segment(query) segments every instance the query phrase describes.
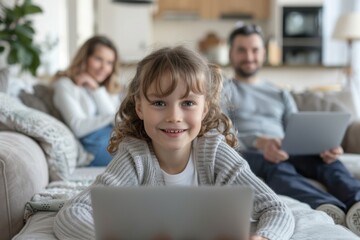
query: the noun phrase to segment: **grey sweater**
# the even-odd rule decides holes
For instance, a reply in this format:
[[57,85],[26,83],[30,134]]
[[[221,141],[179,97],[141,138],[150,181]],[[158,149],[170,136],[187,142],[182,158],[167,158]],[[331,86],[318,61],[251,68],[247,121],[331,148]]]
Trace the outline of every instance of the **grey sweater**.
[[[294,219],[291,212],[285,204],[278,198],[276,194],[252,173],[246,161],[234,150],[224,142],[223,136],[216,134],[208,134],[193,142],[194,159],[198,175],[198,179],[199,185],[244,185],[251,186],[255,193],[253,213],[253,219],[258,220],[256,233],[261,236],[276,240],[281,240],[290,239],[294,230]],[[127,138],[119,145],[119,149],[104,173],[100,174],[92,185],[121,186],[137,186],[141,185],[158,186],[165,185],[164,179],[157,159],[151,147],[147,142],[133,138]],[[56,217],[54,225],[54,229],[56,236],[60,239],[95,239],[92,211],[89,189],[87,189],[71,200],[60,210]]]
[[284,138],[284,130],[289,117],[293,113],[298,111],[294,100],[289,92],[278,88],[271,83],[263,81],[255,83],[243,83],[236,79],[232,79],[225,82],[223,90],[222,107],[223,112],[231,119],[237,132],[237,136],[242,148],[246,149],[254,147],[254,142],[258,136],[266,136],[280,138]]

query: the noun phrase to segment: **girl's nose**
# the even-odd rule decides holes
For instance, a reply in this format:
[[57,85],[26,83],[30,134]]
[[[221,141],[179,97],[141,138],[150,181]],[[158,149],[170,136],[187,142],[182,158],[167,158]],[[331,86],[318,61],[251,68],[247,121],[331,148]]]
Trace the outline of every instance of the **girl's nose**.
[[169,122],[181,122],[182,120],[182,111],[180,107],[176,106],[172,107],[170,107],[167,112],[166,121]]

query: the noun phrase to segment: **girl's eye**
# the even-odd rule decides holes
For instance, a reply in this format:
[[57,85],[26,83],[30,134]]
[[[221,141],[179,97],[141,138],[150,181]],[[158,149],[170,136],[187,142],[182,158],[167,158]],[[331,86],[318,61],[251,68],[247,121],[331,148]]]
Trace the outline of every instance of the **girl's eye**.
[[161,107],[165,106],[165,102],[161,101],[153,101],[151,104],[151,105],[159,107]]
[[196,105],[197,104],[193,101],[185,101],[181,104],[184,106],[189,107]]

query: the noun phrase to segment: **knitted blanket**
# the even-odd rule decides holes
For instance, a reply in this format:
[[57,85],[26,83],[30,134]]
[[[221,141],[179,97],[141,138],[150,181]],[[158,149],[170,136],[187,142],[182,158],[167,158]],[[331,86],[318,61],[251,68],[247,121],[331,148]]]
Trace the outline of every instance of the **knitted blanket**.
[[58,211],[61,209],[65,202],[75,196],[90,185],[94,180],[86,179],[81,180],[57,181],[51,182],[43,191],[36,194],[32,197],[31,201],[28,202],[25,207],[24,220],[26,221],[34,214],[39,211]]

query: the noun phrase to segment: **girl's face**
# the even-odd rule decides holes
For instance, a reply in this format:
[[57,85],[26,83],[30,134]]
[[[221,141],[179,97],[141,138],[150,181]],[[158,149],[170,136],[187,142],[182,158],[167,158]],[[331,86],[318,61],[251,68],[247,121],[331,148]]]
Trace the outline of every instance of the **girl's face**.
[[110,48],[103,45],[97,45],[93,54],[89,57],[87,61],[86,72],[92,77],[99,83],[101,83],[108,78],[113,71],[115,59],[115,55],[114,51]]
[[[139,118],[143,120],[145,131],[151,139],[155,153],[166,153],[176,151],[181,154],[190,153],[191,143],[197,136],[201,128],[201,123],[207,113],[208,109],[205,100],[205,96],[190,92],[188,96],[184,97],[184,93],[186,92],[186,86],[184,81],[180,81],[177,85],[176,89],[169,95],[165,97],[161,97],[156,91],[155,84],[151,85],[147,92],[150,103],[143,95],[136,102],[136,110]],[[161,83],[162,89],[167,89],[171,83],[166,76],[162,78]]]

